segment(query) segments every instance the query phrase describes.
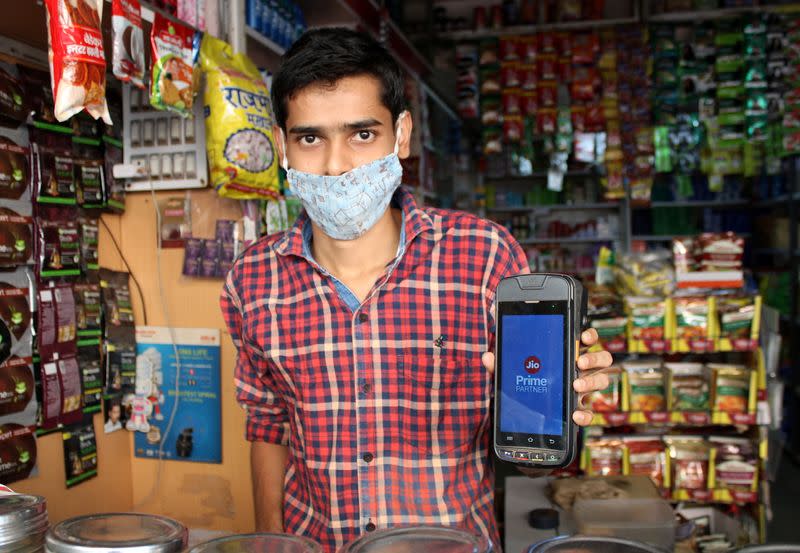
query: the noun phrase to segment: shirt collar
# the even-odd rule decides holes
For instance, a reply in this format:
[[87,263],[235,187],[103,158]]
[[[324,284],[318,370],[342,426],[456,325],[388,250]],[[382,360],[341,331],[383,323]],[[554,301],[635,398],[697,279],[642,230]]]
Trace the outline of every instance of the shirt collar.
[[[409,249],[407,248],[415,238],[424,231],[433,229],[432,220],[426,212],[418,207],[412,193],[401,185],[393,195],[392,204],[400,207],[403,213],[403,222],[398,250],[398,256]],[[313,262],[310,251],[311,224],[307,213],[303,210],[293,225],[275,245],[275,252],[280,255],[295,255]]]

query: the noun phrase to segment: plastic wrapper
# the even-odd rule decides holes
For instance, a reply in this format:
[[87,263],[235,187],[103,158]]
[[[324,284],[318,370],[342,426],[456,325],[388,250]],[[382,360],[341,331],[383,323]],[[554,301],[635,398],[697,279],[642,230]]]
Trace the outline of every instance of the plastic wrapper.
[[648,296],[649,295],[666,297],[670,295],[674,287],[674,271],[672,266],[670,252],[666,250],[657,250],[648,252],[627,254],[623,255],[615,266],[615,273],[617,285],[620,291],[628,295]]
[[714,385],[713,395],[714,401],[714,409],[731,414],[747,413],[750,393],[750,369],[741,365],[722,364],[712,363],[707,366],[713,371]]
[[666,321],[666,304],[663,299],[654,297],[644,297],[634,296],[626,298],[626,304],[630,319],[630,338],[634,340],[664,340],[666,335],[665,325]]
[[709,440],[710,445],[716,449],[715,462],[715,488],[747,492],[754,491],[758,484],[758,460],[753,443],[747,438],[712,436]]
[[623,474],[623,457],[624,453],[622,443],[620,439],[612,438],[591,438],[586,440],[585,445],[588,455],[588,460],[587,473],[591,476],[618,476]]
[[744,250],[744,239],[731,232],[725,233],[712,233],[702,234],[698,239],[698,248],[701,268],[705,271],[720,271],[741,270]]
[[43,278],[79,276],[81,272],[81,257],[80,234],[75,208],[45,207],[40,205],[37,237],[38,241],[38,255],[37,264],[38,274]]
[[697,267],[695,257],[695,240],[690,237],[674,238],[672,245],[675,269],[677,273],[686,273],[694,271]]
[[90,419],[62,433],[63,448],[66,482],[66,487],[70,488],[96,476],[98,467],[97,446],[93,422]]
[[731,340],[746,339],[750,339],[752,334],[752,329],[755,316],[755,297],[743,295],[729,295],[717,297],[717,309],[719,328],[719,334],[720,338],[726,338]]
[[41,287],[37,294],[37,345],[43,362],[57,358],[62,358],[76,353],[77,329],[75,300],[72,285],[68,284],[61,284],[48,287]]
[[85,109],[95,119],[102,118],[106,124],[112,125],[106,102],[106,66],[101,25],[104,0],[46,0],[50,69],[55,103],[54,114],[56,119],[63,122]]
[[664,439],[669,447],[669,451],[672,461],[672,489],[699,491],[708,490],[709,448],[702,438],[698,438],[686,436],[669,436]]
[[583,401],[594,413],[609,413],[621,411],[621,368],[618,366],[614,366],[605,371],[609,379],[609,385],[607,388],[593,392]]
[[669,374],[669,408],[673,411],[698,411],[710,409],[710,391],[711,387],[708,369],[701,363],[666,363],[665,367]]
[[96,412],[100,409],[103,393],[103,369],[99,342],[96,344],[83,346],[78,348],[78,363],[81,371],[82,389],[82,405],[84,413]]
[[673,298],[673,302],[675,313],[675,338],[688,341],[705,339],[709,337],[709,318],[710,318],[708,297],[696,296],[681,296]]
[[201,64],[207,80],[205,95],[207,147],[211,172],[211,182],[221,196],[239,199],[260,199],[276,197],[279,191],[276,156],[272,131],[273,119],[269,92],[256,66],[243,54],[233,54],[231,46],[207,34],[203,39],[201,50]]
[[150,88],[150,100],[153,107],[163,110],[169,110],[187,117],[192,115],[194,84],[194,56],[193,51],[194,33],[190,28],[170,20],[156,12],[151,31],[152,65],[152,72]]
[[102,303],[99,283],[79,283],[74,285],[77,335],[79,339],[83,338],[98,337],[102,335]]
[[99,234],[98,219],[87,214],[82,214],[79,218],[78,222],[79,228],[80,252],[80,263],[81,269],[84,275],[89,275],[95,273],[99,268],[99,261],[98,240]]
[[664,374],[659,360],[651,361],[632,361],[623,363],[623,368],[627,372],[630,391],[630,411],[657,412],[666,411],[666,400]]
[[667,467],[666,460],[666,448],[660,437],[636,436],[624,437],[624,445],[628,452],[630,474],[648,476],[657,488],[665,488]]
[[101,208],[105,206],[106,198],[105,181],[102,160],[88,159],[74,159],[76,198],[78,205],[87,208]]
[[145,49],[141,15],[141,7],[138,0],[113,0],[112,7],[113,49],[112,47],[113,73],[116,78],[124,82],[129,82],[133,85],[145,89],[144,77],[145,73]]
[[77,190],[75,182],[75,161],[72,153],[71,142],[68,136],[45,133],[38,133],[33,137],[31,149],[32,153],[33,183],[37,203],[44,204],[75,205],[77,201]]

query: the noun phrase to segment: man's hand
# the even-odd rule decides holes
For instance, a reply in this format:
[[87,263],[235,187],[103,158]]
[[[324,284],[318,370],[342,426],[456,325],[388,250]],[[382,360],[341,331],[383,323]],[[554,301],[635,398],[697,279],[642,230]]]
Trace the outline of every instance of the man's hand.
[[[613,360],[611,354],[606,351],[591,353],[586,353],[577,358],[577,366],[582,371],[589,371],[595,369],[593,373],[582,376],[574,381],[574,390],[579,393],[578,406],[582,405],[583,398],[588,394],[607,388],[609,384],[608,376],[600,371],[611,366]],[[593,416],[591,411],[583,409],[577,409],[572,416],[575,423],[581,426],[587,426],[591,423]],[[594,329],[590,329],[583,332],[581,336],[581,341],[584,346],[590,347],[596,344],[598,340],[598,332]],[[495,361],[494,354],[490,352],[485,352],[482,357],[483,366],[493,374]]]

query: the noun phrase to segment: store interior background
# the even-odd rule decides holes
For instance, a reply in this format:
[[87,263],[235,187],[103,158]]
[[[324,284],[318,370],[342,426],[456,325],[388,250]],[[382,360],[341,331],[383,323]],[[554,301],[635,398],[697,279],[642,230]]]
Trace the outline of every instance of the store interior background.
[[[38,476],[12,485],[15,491],[46,496],[51,523],[92,512],[134,511],[161,514],[180,520],[188,527],[242,533],[252,531],[254,524],[249,465],[249,446],[243,439],[244,413],[235,401],[232,377],[235,354],[217,305],[222,281],[182,277],[183,249],[163,249],[160,272],[166,294],[169,321],[160,301],[156,253],[157,227],[153,201],[149,193],[132,193],[127,195],[125,215],[103,215],[120,246],[133,274],[137,276],[147,303],[148,325],[222,328],[222,464],[163,462],[137,458],[133,454],[133,436],[127,432],[102,433],[102,412],[95,415],[99,465],[98,476],[70,489],[65,489],[60,433],[39,438]],[[443,7],[451,18],[464,17],[469,30],[473,9],[486,3],[474,0],[454,0],[389,2],[381,8],[376,0],[298,0],[309,26],[344,25],[387,35],[393,52],[403,59],[404,68],[418,77],[429,97],[425,108],[430,119],[431,137],[423,147],[440,153],[447,150],[453,124],[462,125],[463,136],[480,137],[479,123],[462,120],[456,113],[457,98],[453,60],[453,41],[470,37],[468,30],[441,30]],[[778,477],[771,488],[774,518],[767,531],[771,541],[797,541],[797,532],[792,528],[796,497],[800,497],[800,428],[800,398],[795,391],[787,405],[787,428],[795,430],[788,438],[786,455],[778,447],[771,450]],[[785,342],[791,344],[791,359],[796,359],[798,351],[797,279],[799,258],[797,221],[800,196],[790,194],[788,203],[778,199],[759,208],[747,198],[729,207],[768,216],[778,214],[790,221],[787,257],[772,244],[762,244],[764,257],[758,258],[761,266],[779,266],[792,274],[792,312],[780,323]],[[475,210],[490,181],[475,171],[475,166],[457,162],[446,154],[440,156],[433,174],[434,189],[417,190],[422,203]],[[284,49],[246,26],[244,0],[220,0],[218,9],[229,18],[230,30],[223,36],[239,50],[244,51],[261,67],[274,70]],[[43,5],[35,0],[0,0],[0,13],[15,15],[0,19],[0,35],[39,49],[46,49]],[[198,236],[213,235],[215,218],[240,218],[241,210],[236,201],[219,198],[212,190],[187,191],[192,201],[193,233]],[[645,22],[650,7],[648,1],[629,0],[617,2],[605,1],[605,18],[624,23]],[[633,219],[639,215],[624,199],[613,209],[620,215],[620,234],[606,241],[628,249],[636,238]],[[105,229],[100,227],[100,266],[118,270],[127,270]],[[787,388],[800,384],[796,362],[792,360]],[[143,321],[142,305],[134,295],[134,310],[137,323]],[[177,195],[175,191],[157,191],[158,201]],[[774,443],[784,444],[788,435],[777,431]],[[499,484],[514,470],[501,468]],[[594,24],[576,25],[564,29],[592,29]],[[797,173],[791,189],[797,191]],[[751,236],[756,237],[759,230],[752,228]]]

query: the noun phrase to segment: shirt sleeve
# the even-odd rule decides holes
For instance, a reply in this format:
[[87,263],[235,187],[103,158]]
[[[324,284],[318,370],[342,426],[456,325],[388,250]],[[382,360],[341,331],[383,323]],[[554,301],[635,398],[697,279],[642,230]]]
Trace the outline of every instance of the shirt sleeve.
[[235,284],[235,271],[231,271],[222,292],[220,302],[223,316],[237,352],[234,374],[234,381],[237,400],[246,412],[246,421],[245,436],[247,440],[287,445],[289,440],[289,420],[285,402],[276,391],[274,375],[269,369],[268,363],[243,338],[242,303]]
[[488,315],[490,351],[494,351],[495,334],[496,326],[495,313],[496,303],[495,299],[497,286],[501,280],[507,277],[530,272],[527,258],[525,252],[517,241],[508,231],[505,227],[492,223],[497,235],[497,244],[495,256],[490,261],[489,273],[486,291],[486,307]]

